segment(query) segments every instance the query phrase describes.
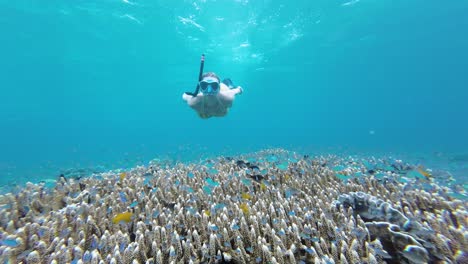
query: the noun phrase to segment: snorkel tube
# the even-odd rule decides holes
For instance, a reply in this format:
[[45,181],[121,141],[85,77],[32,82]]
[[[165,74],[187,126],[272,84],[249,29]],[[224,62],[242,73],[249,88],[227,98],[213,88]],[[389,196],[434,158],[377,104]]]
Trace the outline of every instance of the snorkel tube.
[[201,56],[200,70],[199,73],[199,78],[198,82],[200,82],[202,79],[204,64],[205,59],[205,55],[203,53]]
[[201,57],[200,68],[198,82],[196,87],[195,92],[186,92],[186,94],[193,96],[191,97],[196,97],[199,91],[200,87],[199,83],[202,79],[204,64],[205,59],[205,55],[203,53]]

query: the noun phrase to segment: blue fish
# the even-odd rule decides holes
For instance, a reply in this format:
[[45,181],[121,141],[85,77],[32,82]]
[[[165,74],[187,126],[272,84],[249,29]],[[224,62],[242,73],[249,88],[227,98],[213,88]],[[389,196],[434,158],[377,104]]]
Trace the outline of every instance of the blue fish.
[[252,181],[248,179],[242,179],[242,183],[247,186],[251,186],[252,185]]
[[127,200],[126,196],[124,192],[121,192],[119,193],[121,202],[126,203],[127,201]]
[[281,164],[280,164],[277,166],[279,169],[284,171],[288,169],[288,164],[289,163],[285,162]]
[[223,203],[219,203],[217,204],[216,204],[214,208],[216,209],[214,210],[220,210],[224,208],[225,207],[227,206]]
[[203,186],[203,190],[206,194],[211,195],[212,193],[212,191],[210,187],[208,186]]
[[3,239],[5,240],[0,240],[0,245],[2,245],[12,247],[16,247],[20,244],[15,240],[17,239]]
[[157,209],[155,212],[154,210],[153,217],[153,218],[157,218],[159,215],[160,213]]
[[119,249],[122,253],[124,251],[126,247],[126,243],[124,242],[122,242],[121,244],[120,242]]
[[92,257],[90,252],[88,251],[86,251],[83,256],[83,261],[87,262],[91,261],[91,259]]
[[208,184],[209,185],[213,187],[215,187],[221,185],[217,182],[210,178],[206,178],[205,180]]

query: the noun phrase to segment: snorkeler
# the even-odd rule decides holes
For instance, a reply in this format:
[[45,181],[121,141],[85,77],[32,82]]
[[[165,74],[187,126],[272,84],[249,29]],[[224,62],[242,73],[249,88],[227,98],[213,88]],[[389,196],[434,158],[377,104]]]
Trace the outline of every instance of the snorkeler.
[[204,55],[202,55],[199,76],[199,82],[197,85],[195,92],[185,92],[182,97],[188,105],[196,111],[200,117],[204,119],[212,117],[221,117],[226,115],[229,107],[231,107],[236,95],[240,94],[244,91],[240,86],[234,87],[232,82],[230,79],[226,79],[221,82],[219,77],[214,72],[208,72],[203,75],[204,59]]

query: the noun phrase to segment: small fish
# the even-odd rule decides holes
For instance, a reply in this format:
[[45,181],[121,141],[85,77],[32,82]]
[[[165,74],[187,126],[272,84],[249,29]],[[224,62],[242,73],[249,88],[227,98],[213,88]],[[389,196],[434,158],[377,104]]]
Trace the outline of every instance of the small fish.
[[207,195],[211,195],[212,193],[212,189],[208,186],[203,186],[202,190],[203,188],[203,190]]
[[285,190],[285,198],[289,198],[296,194],[297,192],[295,189],[289,188]]
[[114,225],[115,224],[119,223],[123,221],[127,223],[131,221],[132,219],[133,213],[129,212],[123,212],[125,213],[121,213],[115,216],[112,221],[113,221]]
[[237,166],[241,168],[243,168],[247,167],[246,163],[242,160],[237,160],[236,163]]
[[127,173],[126,172],[122,172],[122,174],[121,172],[119,178],[120,176],[120,183],[122,183],[124,179],[127,175]]
[[126,196],[124,192],[120,192],[119,194],[121,202],[126,203],[127,201]]
[[288,164],[289,163],[285,162],[281,164],[280,164],[277,166],[279,169],[284,171],[288,169]]
[[211,216],[211,212],[208,210],[204,210],[204,214],[207,216]]
[[160,202],[164,205],[163,206],[171,210],[174,210],[176,203],[174,202],[170,202],[162,201]]
[[259,182],[261,182],[265,177],[263,175],[257,174],[258,175],[253,175],[249,177],[256,181]]
[[348,176],[344,174],[338,173],[337,172],[336,176],[338,179],[343,180],[347,180],[348,178]]
[[303,233],[301,231],[300,236],[300,237],[308,240],[311,240],[311,238],[309,234]]
[[124,251],[126,247],[126,243],[124,242],[122,242],[119,246],[119,250],[123,252]]
[[252,170],[260,170],[258,166],[256,165],[254,165],[249,163],[248,168]]
[[248,193],[242,193],[241,197],[243,198],[241,199],[250,200],[252,199],[252,196]]
[[3,239],[5,240],[0,240],[0,245],[5,246],[12,247],[16,247],[20,244],[15,240],[17,239]]
[[320,242],[320,239],[318,237],[314,237],[310,239],[312,240],[310,241],[315,242]]
[[265,183],[262,182],[260,186],[261,190],[264,191],[268,188],[266,186]]
[[224,208],[225,206],[226,208],[226,204],[222,203],[219,203],[215,205],[214,209],[216,210],[220,210]]
[[247,186],[251,186],[252,185],[252,181],[248,179],[242,179],[242,183]]
[[248,215],[249,213],[249,209],[247,203],[241,203],[240,206],[239,206],[242,211],[245,215]]
[[135,202],[131,203],[129,207],[132,208],[136,207],[138,204],[138,202],[137,201],[133,201]]
[[92,256],[90,252],[88,251],[86,251],[83,255],[83,261],[87,262],[91,261]]
[[215,187],[220,185],[219,183],[208,177],[204,180],[208,183],[209,186]]
[[145,179],[143,184],[147,186],[150,186],[150,178],[145,178]]
[[428,179],[431,179],[432,178],[432,174],[431,174],[421,166],[420,165],[417,169],[419,173],[420,173]]

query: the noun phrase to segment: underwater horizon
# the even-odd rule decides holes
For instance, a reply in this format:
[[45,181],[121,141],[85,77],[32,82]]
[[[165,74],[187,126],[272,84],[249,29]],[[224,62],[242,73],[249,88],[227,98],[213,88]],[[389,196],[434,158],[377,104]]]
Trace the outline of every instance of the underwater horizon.
[[[52,177],[69,168],[118,168],[134,166],[162,156],[185,160],[196,160],[202,157],[245,153],[275,147],[311,153],[341,153],[395,154],[450,158],[464,156],[468,153],[467,91],[468,77],[465,73],[468,60],[468,39],[462,32],[468,24],[468,4],[463,1],[349,1],[162,1],[33,1],[0,1],[3,34],[0,70],[1,95],[0,114],[0,177],[2,185]],[[206,54],[205,71],[214,71],[223,78],[230,78],[244,89],[224,118],[201,119],[182,99],[182,93],[196,87],[201,53]]]

